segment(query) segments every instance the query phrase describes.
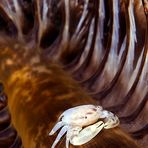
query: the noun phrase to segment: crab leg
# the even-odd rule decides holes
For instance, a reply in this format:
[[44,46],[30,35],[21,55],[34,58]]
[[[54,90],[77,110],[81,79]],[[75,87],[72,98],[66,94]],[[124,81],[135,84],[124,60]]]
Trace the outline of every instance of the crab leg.
[[77,136],[75,136],[70,139],[70,143],[74,145],[81,145],[86,143],[96,136],[99,132],[103,129],[104,125],[103,121],[100,121],[92,125],[85,128],[79,132]]
[[63,122],[61,121],[57,123],[53,128],[49,134],[50,136],[54,134],[57,130],[63,126],[64,126]]
[[66,148],[69,148],[69,145],[70,139],[66,137]]
[[53,144],[51,148],[55,148],[55,147],[60,140],[63,135],[67,132],[68,128],[67,126],[64,126],[59,133]]

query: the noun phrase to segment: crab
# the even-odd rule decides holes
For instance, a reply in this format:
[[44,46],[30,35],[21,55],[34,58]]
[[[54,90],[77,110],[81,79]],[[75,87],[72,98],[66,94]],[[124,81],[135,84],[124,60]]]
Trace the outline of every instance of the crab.
[[66,134],[66,148],[69,148],[69,143],[70,143],[75,146],[78,146],[86,143],[96,136],[104,127],[106,129],[113,128],[119,125],[119,120],[117,116],[110,112],[106,110],[102,110],[104,109],[100,106],[90,105],[82,105],[80,106],[74,107],[67,110],[62,113],[58,120],[58,121],[49,134],[50,136],[54,134],[62,127],[62,128],[59,133],[53,144],[51,148],[55,148],[55,147],[62,137]]

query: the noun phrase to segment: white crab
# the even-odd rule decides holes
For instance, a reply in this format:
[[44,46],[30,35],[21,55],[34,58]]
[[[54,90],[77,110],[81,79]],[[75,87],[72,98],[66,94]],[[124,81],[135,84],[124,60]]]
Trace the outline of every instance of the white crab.
[[[89,105],[81,105],[83,106],[79,106],[72,108],[71,108],[63,112],[59,118],[58,122],[53,128],[49,134],[49,135],[53,135],[58,129],[62,127],[62,128],[59,133],[51,148],[54,148],[56,145],[60,140],[63,135],[67,132],[66,137],[66,148],[70,147],[69,146],[69,142],[73,145],[80,145],[84,144],[89,141],[97,135],[103,128],[107,129],[115,127],[119,125],[119,120],[117,116],[116,116],[112,113],[103,109],[101,106]],[[103,121],[99,120],[102,119],[103,119]]]

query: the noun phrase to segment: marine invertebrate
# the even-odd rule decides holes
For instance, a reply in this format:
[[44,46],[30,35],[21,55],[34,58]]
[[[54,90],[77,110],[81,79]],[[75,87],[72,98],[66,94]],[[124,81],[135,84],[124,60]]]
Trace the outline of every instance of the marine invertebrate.
[[[86,143],[96,136],[104,127],[106,129],[113,128],[119,125],[119,120],[117,116],[116,116],[112,113],[105,110],[100,106],[88,105],[82,105],[80,106],[74,107],[63,112],[59,118],[59,120],[53,128],[49,134],[49,135],[53,135],[58,129],[62,127],[62,128],[52,146],[52,148],[54,148],[58,142],[59,142],[63,135],[67,132],[66,137],[66,148],[70,147],[69,146],[69,142],[74,145],[81,145]],[[99,120],[104,119],[104,122]]]

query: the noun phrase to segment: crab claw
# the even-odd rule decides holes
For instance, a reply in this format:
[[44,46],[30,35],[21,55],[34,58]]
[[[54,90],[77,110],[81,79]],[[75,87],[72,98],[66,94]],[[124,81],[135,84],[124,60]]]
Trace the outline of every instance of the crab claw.
[[97,122],[97,123],[87,127],[82,130],[78,133],[79,134],[75,136],[70,139],[70,143],[74,145],[81,145],[86,143],[92,139],[103,129],[104,125],[103,121],[101,121]]
[[104,128],[107,129],[113,128],[119,125],[120,122],[117,116],[113,115],[115,116],[111,116],[110,118],[106,119],[106,122]]

